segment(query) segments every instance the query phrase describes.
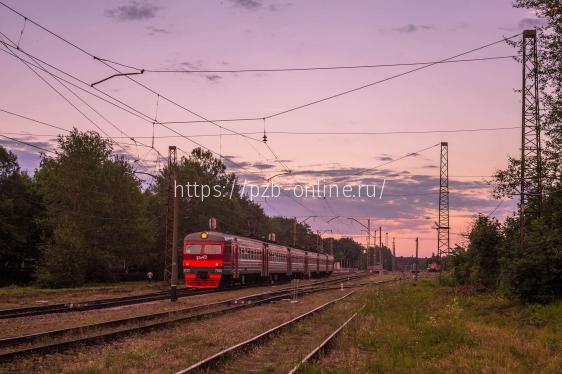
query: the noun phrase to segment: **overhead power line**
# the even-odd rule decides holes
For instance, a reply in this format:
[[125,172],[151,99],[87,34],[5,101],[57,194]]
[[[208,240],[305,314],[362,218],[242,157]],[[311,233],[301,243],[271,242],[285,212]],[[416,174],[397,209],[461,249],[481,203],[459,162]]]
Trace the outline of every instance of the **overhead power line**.
[[115,65],[130,69],[137,70],[138,72],[148,73],[213,73],[218,74],[241,73],[279,72],[296,72],[311,71],[342,70],[366,69],[390,67],[413,66],[419,65],[453,63],[499,60],[511,59],[519,57],[518,55],[509,55],[505,56],[497,56],[477,58],[467,59],[461,59],[446,61],[435,61],[415,62],[399,63],[377,64],[351,65],[330,66],[316,67],[296,67],[274,68],[256,68],[234,69],[153,69],[136,67],[104,58],[102,60]]
[[[50,30],[0,1],[0,4],[21,17],[26,20],[55,37],[94,59],[99,61],[117,73],[121,74],[122,72],[102,60],[98,57]],[[227,131],[240,135],[245,139],[258,140],[242,134],[218,124],[213,121],[206,118],[184,106],[174,101],[145,85],[139,82],[127,75],[124,76],[128,79],[152,93],[174,105],[201,119]],[[198,146],[211,152],[216,155],[218,153],[171,128],[159,122],[154,119],[153,124],[158,124],[173,132]],[[268,148],[279,163],[283,165],[282,161],[277,156],[270,146]],[[243,170],[247,169],[241,165],[229,159],[229,162]],[[102,92],[106,96],[111,97],[111,96],[93,87],[98,91]],[[11,47],[5,43],[2,43],[8,48]],[[42,69],[51,75],[52,73]],[[266,179],[262,176],[258,175],[262,179]],[[112,99],[118,101],[118,100],[112,97]],[[29,54],[27,55],[34,58]],[[21,50],[21,48],[16,49]],[[255,174],[250,172],[248,173]]]
[[[427,63],[417,67],[398,74],[393,75],[383,79],[341,92],[322,98],[272,114],[266,116],[262,116],[261,119],[267,119],[279,116],[323,102],[345,95],[376,85],[440,64],[453,61],[458,58],[506,41],[521,35],[521,32],[512,36],[503,38],[499,40],[462,52],[450,57]],[[0,4],[19,16],[55,37],[105,65],[120,75],[126,73],[116,68],[111,64],[116,62],[95,55],[89,52],[52,31],[0,1]],[[213,124],[228,131],[235,132],[218,124],[217,121],[210,120],[157,92],[146,85],[134,79],[130,75],[125,75],[126,78],[156,95],[160,95],[161,98],[178,107],[183,109],[202,120]],[[124,63],[120,65],[126,66]]]
[[322,98],[297,106],[275,113],[269,115],[265,117],[267,119],[275,117],[301,109],[339,97],[361,90],[398,78],[418,71],[423,70],[441,63],[456,59],[457,58],[472,53],[509,40],[521,35],[519,32],[518,34],[489,43],[484,45],[455,55],[438,61],[429,63],[413,69],[397,74],[354,88],[344,91]]
[[[450,133],[475,132],[499,131],[512,130],[520,130],[520,126],[518,127],[501,127],[489,128],[467,129],[446,129],[426,130],[412,131],[406,130],[402,131],[360,132],[310,132],[288,131],[268,131],[268,134],[293,135],[304,136],[314,135],[316,136],[321,135],[332,136],[346,135],[344,136],[355,135],[361,136],[366,135],[393,135],[416,134]],[[156,135],[154,136],[132,136],[136,139],[148,139],[155,138],[160,139],[175,138],[182,137],[177,135]],[[233,134],[190,134],[189,137],[193,138],[202,137],[236,136]],[[242,132],[247,135],[257,135],[262,134],[262,132],[256,131],[251,132]],[[31,134],[29,135],[42,136],[56,136],[56,134]],[[130,138],[128,137],[121,137],[115,136],[112,138]],[[4,111],[1,108],[0,111]]]
[[[8,53],[19,60],[21,62],[50,88],[60,96],[64,100],[100,131],[110,139],[117,145],[127,152],[128,152],[125,146],[127,144],[117,141],[113,138],[105,131],[90,117],[80,109],[68,98],[60,91],[49,82],[25,60],[20,57],[13,51],[9,49]],[[100,113],[77,94],[57,78],[44,69],[40,69],[48,74],[73,95],[97,114],[110,124],[123,135],[125,133],[113,123]],[[135,143],[134,146],[141,145],[153,149],[161,157],[160,153],[156,150],[130,137],[129,138]],[[3,42],[2,43],[7,49],[10,46]],[[38,123],[41,121],[33,121]],[[3,48],[2,51],[6,52]],[[65,129],[64,131],[70,131]]]

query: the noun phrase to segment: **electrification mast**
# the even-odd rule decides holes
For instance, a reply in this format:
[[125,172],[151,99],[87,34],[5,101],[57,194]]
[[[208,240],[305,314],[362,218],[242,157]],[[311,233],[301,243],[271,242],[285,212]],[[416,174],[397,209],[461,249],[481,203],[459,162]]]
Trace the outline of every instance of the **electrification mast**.
[[[178,247],[179,213],[179,198],[176,194],[175,188],[172,188],[172,194],[170,197],[173,202],[173,211],[172,234],[171,263],[170,297],[173,302],[177,301],[178,266]],[[177,151],[175,146],[169,146],[169,164],[171,167],[170,172],[175,186],[177,179]]]
[[539,217],[542,209],[542,170],[539,107],[539,95],[538,76],[539,72],[537,52],[537,41],[536,30],[524,30],[522,42],[522,122],[521,149],[520,198],[520,239],[523,243],[525,232],[525,219]]
[[438,236],[438,257],[442,268],[445,265],[442,257],[446,258],[450,251],[449,216],[449,194],[448,171],[448,142],[441,142],[440,161],[440,178],[438,224],[437,228]]
[[168,162],[167,200],[166,203],[167,210],[165,220],[164,245],[164,261],[163,280],[166,282],[171,279],[171,272],[172,252],[170,249],[172,248],[173,230],[174,193],[173,188],[174,172],[177,156],[175,147],[171,146],[169,147]]

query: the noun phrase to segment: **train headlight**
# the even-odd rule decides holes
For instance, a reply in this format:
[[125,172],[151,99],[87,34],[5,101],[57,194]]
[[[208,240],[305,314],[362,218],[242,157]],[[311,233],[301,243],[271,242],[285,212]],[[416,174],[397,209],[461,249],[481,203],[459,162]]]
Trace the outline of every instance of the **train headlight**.
[[208,236],[207,232],[202,232],[200,235],[201,239],[206,239]]
[[216,267],[219,267],[219,263],[217,261],[215,264]]
[[185,263],[186,268],[187,267],[190,266],[190,263],[186,262],[188,263]]

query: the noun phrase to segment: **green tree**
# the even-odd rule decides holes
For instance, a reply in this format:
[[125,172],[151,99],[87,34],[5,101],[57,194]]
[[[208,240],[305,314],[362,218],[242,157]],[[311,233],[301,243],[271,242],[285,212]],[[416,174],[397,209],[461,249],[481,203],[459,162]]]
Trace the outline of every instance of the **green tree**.
[[11,279],[5,279],[5,281],[17,280],[18,273],[30,269],[38,256],[39,230],[37,219],[43,210],[40,197],[38,195],[32,180],[27,174],[22,172],[17,162],[17,157],[11,152],[0,146],[0,268],[5,275],[10,274]]
[[36,178],[47,212],[43,224],[46,234],[46,243],[42,264],[37,275],[40,283],[54,287],[77,286],[89,281],[106,281],[122,279],[132,272],[143,268],[153,247],[155,225],[147,216],[147,200],[141,189],[141,181],[135,176],[133,166],[122,157],[113,154],[111,142],[101,138],[96,132],[80,132],[75,129],[67,136],[59,136],[59,150],[54,158],[43,156]]
[[355,267],[359,267],[362,263],[363,251],[363,246],[362,246],[351,238],[345,238],[335,239],[333,243],[334,252],[335,260],[342,262],[342,265]]
[[503,239],[500,223],[496,220],[482,215],[477,218],[473,224],[469,234],[469,244],[466,250],[460,248],[456,248],[452,255],[453,277],[461,283],[485,287],[492,290],[496,289],[500,270],[500,262],[499,258],[500,248]]
[[504,233],[505,239],[502,246],[500,283],[503,291],[512,296],[527,302],[547,302],[562,297],[562,192],[551,193],[545,200],[544,205],[545,210],[543,216],[530,224],[526,231],[525,242],[519,243],[519,223],[517,219],[509,218],[504,226]]

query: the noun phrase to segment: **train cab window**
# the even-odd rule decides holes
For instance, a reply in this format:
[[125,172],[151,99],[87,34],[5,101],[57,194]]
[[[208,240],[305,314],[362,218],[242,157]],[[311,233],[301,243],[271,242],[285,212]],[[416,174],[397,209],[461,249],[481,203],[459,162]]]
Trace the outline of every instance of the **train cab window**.
[[203,245],[187,245],[185,251],[186,254],[201,254],[202,246]]
[[222,250],[221,249],[221,245],[219,244],[206,244],[204,248],[205,255],[206,254],[221,254]]

